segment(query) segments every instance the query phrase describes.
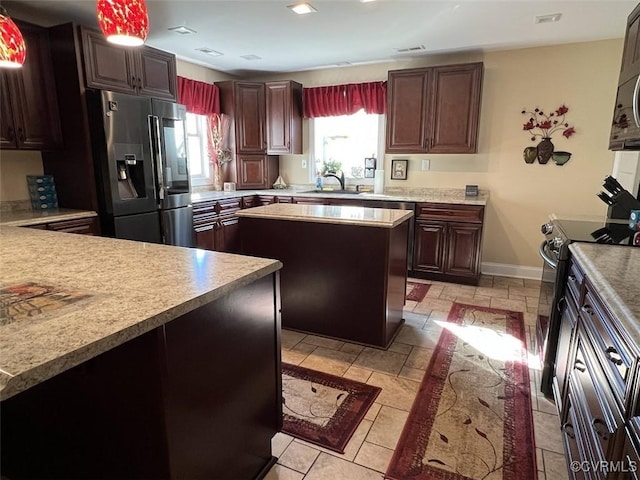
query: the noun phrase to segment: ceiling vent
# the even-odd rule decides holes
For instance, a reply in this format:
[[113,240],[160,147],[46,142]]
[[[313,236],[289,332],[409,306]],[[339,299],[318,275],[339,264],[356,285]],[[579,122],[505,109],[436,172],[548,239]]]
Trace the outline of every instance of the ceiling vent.
[[201,47],[203,48],[198,48],[195,50],[210,56],[220,56],[224,55],[222,53],[206,47]]
[[242,58],[249,61],[259,60],[263,58],[253,54],[248,54],[250,55],[244,55],[240,57]]
[[182,25],[174,27],[168,28],[168,30],[172,31],[179,34],[186,35],[198,33],[196,31],[192,29]]
[[562,15],[561,13],[554,13],[556,14],[539,15],[535,17],[534,23],[537,24],[551,23],[558,22],[560,19]]
[[395,48],[396,52],[401,53],[410,53],[420,51],[425,51],[426,49],[424,45],[419,45],[421,46],[417,46],[405,48]]

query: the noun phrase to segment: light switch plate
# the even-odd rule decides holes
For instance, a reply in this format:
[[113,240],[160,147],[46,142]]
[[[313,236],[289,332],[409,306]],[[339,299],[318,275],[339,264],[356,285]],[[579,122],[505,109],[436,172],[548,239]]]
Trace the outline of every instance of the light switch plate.
[[308,168],[307,167],[307,161],[306,159],[302,159],[301,163],[301,167],[304,169]]
[[422,161],[422,165],[421,170],[424,171],[428,171],[430,168],[430,160],[428,159],[423,159]]

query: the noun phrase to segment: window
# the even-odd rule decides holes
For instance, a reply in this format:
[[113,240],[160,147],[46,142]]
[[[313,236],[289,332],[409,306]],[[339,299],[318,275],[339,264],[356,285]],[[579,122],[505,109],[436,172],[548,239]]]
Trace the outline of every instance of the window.
[[379,153],[385,151],[381,141],[384,137],[384,115],[366,114],[363,109],[352,115],[313,118],[309,123],[311,130],[310,136],[313,140],[310,150],[311,160],[310,177],[311,183],[315,183],[317,172],[323,173],[323,165],[338,162],[345,176],[345,183],[373,184],[373,176],[372,161],[364,159],[377,158],[377,168],[381,168]]
[[207,136],[207,121],[206,116],[191,113],[187,113],[187,152],[189,163],[189,169],[191,184],[195,186],[202,185],[208,185],[213,183],[212,177],[212,173],[209,162]]

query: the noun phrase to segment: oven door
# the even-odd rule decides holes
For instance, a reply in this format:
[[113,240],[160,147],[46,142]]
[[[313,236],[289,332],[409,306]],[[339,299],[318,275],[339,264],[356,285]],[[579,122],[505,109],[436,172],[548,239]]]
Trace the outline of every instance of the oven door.
[[552,382],[555,366],[555,361],[559,332],[561,313],[560,300],[566,274],[566,260],[559,260],[560,256],[557,251],[551,250],[549,242],[545,240],[540,246],[539,253],[543,260],[543,270],[541,282],[536,330],[536,350],[539,356],[542,370],[540,388],[545,395],[552,396]]

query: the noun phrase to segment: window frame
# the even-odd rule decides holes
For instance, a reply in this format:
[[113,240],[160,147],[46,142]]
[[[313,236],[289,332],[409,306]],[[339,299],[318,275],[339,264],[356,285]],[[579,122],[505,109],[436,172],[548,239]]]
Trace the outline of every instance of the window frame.
[[[213,185],[213,169],[210,163],[208,152],[207,127],[207,119],[206,115],[201,115],[187,112],[186,140],[187,148],[187,154],[189,166],[189,177],[191,186],[208,186]],[[191,167],[193,159],[193,154],[189,151],[190,137],[199,137],[200,149],[202,153],[200,160],[201,171],[206,173],[200,175],[196,175],[192,174],[193,170]],[[197,126],[198,134],[189,134],[188,121],[189,115],[197,117]]]

